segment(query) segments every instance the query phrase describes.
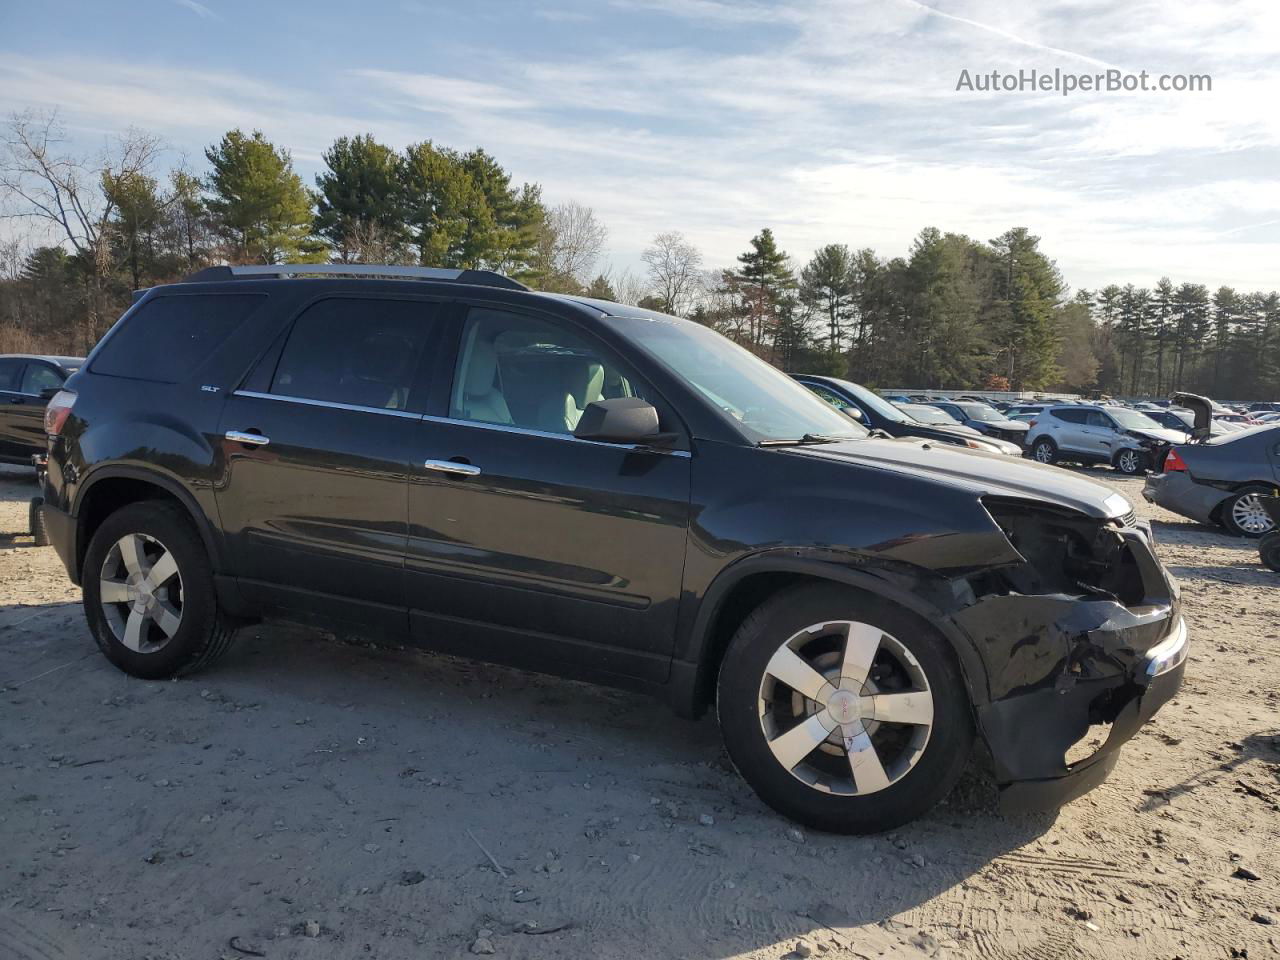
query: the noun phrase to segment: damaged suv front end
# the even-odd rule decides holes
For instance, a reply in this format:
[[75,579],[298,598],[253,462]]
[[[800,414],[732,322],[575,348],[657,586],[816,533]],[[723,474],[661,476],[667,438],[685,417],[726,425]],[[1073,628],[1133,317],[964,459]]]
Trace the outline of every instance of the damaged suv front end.
[[1118,761],[1118,749],[1180,688],[1189,642],[1176,584],[1156,558],[1150,526],[1135,520],[1131,512],[1101,520],[1070,510],[1014,499],[986,497],[982,503],[1023,561],[987,570],[969,580],[974,600],[953,614],[955,621],[981,649],[988,668],[989,702],[978,709],[978,721],[990,748],[1005,809],[1044,809],[1069,801],[1101,782]]

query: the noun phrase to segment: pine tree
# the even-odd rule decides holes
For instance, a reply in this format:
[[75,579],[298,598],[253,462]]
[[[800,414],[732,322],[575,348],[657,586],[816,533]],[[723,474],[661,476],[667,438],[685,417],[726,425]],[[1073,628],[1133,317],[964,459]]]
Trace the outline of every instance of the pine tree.
[[784,294],[796,286],[796,281],[789,265],[787,255],[778,249],[771,229],[766,227],[750,241],[751,249],[737,258],[741,266],[732,277],[739,286],[742,310],[747,323],[747,343],[762,352],[775,334],[778,323],[781,300]]
[[206,206],[217,219],[219,234],[230,244],[229,257],[234,260],[259,263],[316,262],[325,259],[323,247],[313,237],[312,197],[293,170],[289,152],[275,147],[257,130],[249,137],[237,129],[227,133],[218,144],[205,150],[205,155],[212,168],[207,183],[211,196]]
[[401,157],[389,147],[375,141],[371,135],[338,138],[322,157],[327,169],[316,177],[317,197],[316,232],[330,243],[342,263],[357,260],[375,236],[391,259],[399,259],[400,250],[408,241]]
[[840,352],[844,344],[846,325],[854,314],[853,298],[855,282],[853,256],[848,247],[842,244],[830,244],[816,251],[813,258],[801,271],[799,294],[802,303],[822,316],[826,326],[827,351],[834,354]]

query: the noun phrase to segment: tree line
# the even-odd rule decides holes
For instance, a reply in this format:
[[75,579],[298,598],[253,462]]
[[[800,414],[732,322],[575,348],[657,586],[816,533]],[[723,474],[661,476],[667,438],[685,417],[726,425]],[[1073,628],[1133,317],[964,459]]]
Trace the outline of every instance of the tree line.
[[601,269],[609,232],[592,209],[570,200],[549,205],[538,184],[516,183],[495,157],[478,147],[465,152],[427,140],[396,150],[367,135],[338,138],[323,154],[323,169],[310,186],[294,171],[290,154],[258,131],[231,130],[204,151],[204,171],[161,170],[162,143],[144,132],[131,131],[100,156],[67,153],[56,118],[27,113],[10,118],[0,156],[0,213],[29,228],[0,241],[0,350],[85,353],[127,306],[133,290],[179,278],[213,263],[370,262],[498,270],[540,289],[617,300],[682,315],[714,327],[784,369],[845,376],[873,386],[1047,390],[1131,396],[1190,389],[1225,398],[1280,398],[1280,297],[1274,292],[1244,292],[1162,279],[1151,288],[1113,286],[1072,292],[1035,235],[1018,226],[986,242],[929,227],[919,232],[906,256],[886,258],[869,249],[829,243],[802,263],[780,249],[771,229],[762,228],[732,266],[709,270],[699,249],[677,230],[662,232],[643,250],[641,271]]

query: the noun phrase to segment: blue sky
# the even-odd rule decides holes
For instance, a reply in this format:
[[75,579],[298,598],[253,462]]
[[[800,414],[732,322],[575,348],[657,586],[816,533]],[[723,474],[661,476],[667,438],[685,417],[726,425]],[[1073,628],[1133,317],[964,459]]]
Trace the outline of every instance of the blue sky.
[[[311,183],[325,147],[338,135],[369,132],[396,146],[425,139],[460,147],[485,146],[520,179],[540,182],[550,203],[571,199],[592,206],[610,230],[609,263],[632,269],[653,233],[678,228],[703,250],[708,266],[727,265],[761,226],[772,226],[782,246],[801,262],[827,241],[904,255],[918,229],[930,225],[988,240],[1014,224],[1030,226],[1076,288],[1115,282],[1154,283],[1160,276],[1251,289],[1280,288],[1280,5],[1271,0],[998,3],[991,0],[801,0],[775,3],[710,0],[593,0],[312,3],[166,0],[103,3],[0,0],[0,112],[57,108],[76,149],[93,150],[132,125],[160,134],[169,146],[165,161],[203,169],[202,149],[230,127],[258,128],[292,151],[297,169]],[[1213,75],[1208,93],[957,93],[959,71],[1063,70],[1090,74],[1107,69]]]

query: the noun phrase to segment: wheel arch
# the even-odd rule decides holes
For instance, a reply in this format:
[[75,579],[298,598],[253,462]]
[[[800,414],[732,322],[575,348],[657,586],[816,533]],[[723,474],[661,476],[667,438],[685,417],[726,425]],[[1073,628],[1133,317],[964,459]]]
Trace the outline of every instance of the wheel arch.
[[699,717],[714,700],[716,676],[731,639],[745,618],[757,607],[779,591],[804,583],[840,583],[893,603],[912,613],[941,634],[954,652],[974,711],[988,700],[986,668],[975,645],[942,611],[922,596],[883,577],[873,570],[855,569],[832,562],[792,557],[766,557],[743,559],[721,573],[704,594],[684,656],[673,672],[672,694],[673,706],[682,716]]
[[102,468],[93,472],[80,487],[72,511],[76,519],[75,568],[72,572],[73,582],[80,583],[82,576],[84,558],[93,535],[104,520],[119,509],[133,503],[154,500],[169,502],[178,506],[193,524],[206,548],[215,573],[222,570],[221,549],[210,520],[193,496],[178,482],[157,472],[135,467],[118,466]]

